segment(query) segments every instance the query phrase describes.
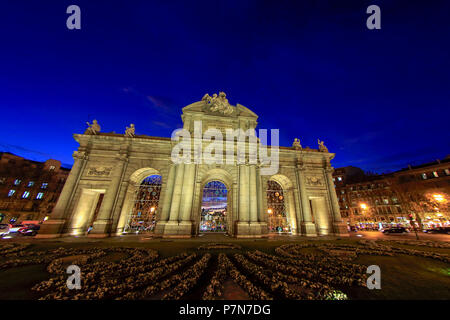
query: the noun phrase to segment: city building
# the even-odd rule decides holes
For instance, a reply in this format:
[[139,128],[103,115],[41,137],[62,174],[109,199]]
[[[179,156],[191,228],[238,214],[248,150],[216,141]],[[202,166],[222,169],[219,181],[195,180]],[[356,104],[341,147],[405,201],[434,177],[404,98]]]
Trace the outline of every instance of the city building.
[[[173,163],[171,155],[179,142],[170,138],[136,135],[134,125],[130,125],[123,134],[101,132],[99,124],[94,120],[84,134],[75,134],[74,138],[81,145],[74,153],[74,164],[57,204],[54,209],[49,220],[42,225],[38,237],[55,237],[63,235],[87,235],[93,237],[102,237],[127,233],[149,232],[161,237],[191,237],[210,229],[223,231],[234,237],[263,237],[271,233],[283,233],[313,236],[333,234],[338,235],[348,235],[346,226],[342,221],[332,179],[332,168],[330,162],[334,157],[320,140],[317,149],[303,148],[297,138],[292,147],[267,148],[271,156],[279,154],[279,171],[270,175],[262,175],[265,163],[238,163],[236,155],[237,143],[232,141],[233,162],[213,163]],[[197,143],[205,150],[213,140],[205,138],[205,133],[214,128],[225,135],[227,131],[252,130],[255,137],[258,115],[240,104],[235,106],[228,103],[224,92],[211,96],[205,95],[202,100],[182,108],[183,129],[194,136],[193,144]],[[224,156],[225,141],[221,141],[222,151],[214,150]],[[201,138],[195,138],[199,122]],[[245,159],[249,159],[250,154],[246,150]],[[209,201],[222,203],[212,206]],[[248,151],[249,145],[247,140],[244,145]]]
[[70,170],[62,167],[60,161],[52,159],[42,162],[28,160],[13,154],[5,152],[0,152],[0,219],[2,223],[10,223],[26,221],[43,221],[51,212],[56,203],[65,182],[69,174]]
[[337,168],[334,172],[333,177],[342,217],[349,225],[361,228],[377,229],[388,226],[397,225],[411,227],[411,218],[417,227],[424,229],[449,225],[450,215],[449,211],[450,189],[450,159],[448,155],[445,159],[416,166],[412,166],[392,173],[376,175],[372,174],[366,174],[359,168],[351,167]]

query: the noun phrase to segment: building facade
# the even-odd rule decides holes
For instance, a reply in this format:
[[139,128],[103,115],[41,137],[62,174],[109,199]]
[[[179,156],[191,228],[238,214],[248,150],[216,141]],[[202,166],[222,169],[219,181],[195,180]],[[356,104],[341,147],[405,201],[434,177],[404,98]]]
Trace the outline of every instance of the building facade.
[[352,167],[337,168],[333,175],[337,195],[343,220],[352,226],[373,229],[395,225],[411,227],[411,216],[416,226],[425,229],[450,225],[449,202],[450,198],[450,157],[441,160],[416,166],[412,166],[392,173],[379,175],[366,175],[361,169]]
[[[332,178],[332,168],[330,162],[334,157],[319,140],[319,149],[302,148],[297,138],[292,147],[268,148],[270,153],[279,151],[279,171],[270,175],[261,174],[264,163],[239,162],[235,159],[232,163],[173,163],[171,155],[178,142],[170,138],[135,135],[134,124],[127,128],[125,134],[101,133],[99,124],[95,121],[84,134],[75,134],[74,138],[81,145],[74,153],[74,164],[58,202],[50,218],[41,228],[38,237],[54,237],[64,235],[87,235],[93,237],[101,237],[139,232],[152,232],[155,236],[170,237],[191,237],[208,228],[223,231],[235,237],[265,237],[271,232],[297,234],[309,236],[328,235],[347,235],[347,227],[342,221]],[[235,106],[229,104],[224,93],[211,96],[207,95],[200,101],[190,104],[182,109],[183,130],[194,135],[200,123],[201,139],[194,138],[189,144],[199,143],[203,149],[208,147],[212,140],[204,138],[209,129],[215,128],[223,132],[230,130],[251,130],[256,128],[258,116],[247,108],[239,104]],[[207,205],[212,198],[222,200],[222,206]],[[233,156],[237,151],[234,139]],[[245,155],[245,159],[249,159],[249,150]]]
[[0,154],[0,221],[3,223],[12,223],[26,221],[40,221],[44,220],[46,216],[49,216],[55,205],[71,169],[62,168],[60,161],[52,159],[42,162],[28,160],[10,153],[4,152]]

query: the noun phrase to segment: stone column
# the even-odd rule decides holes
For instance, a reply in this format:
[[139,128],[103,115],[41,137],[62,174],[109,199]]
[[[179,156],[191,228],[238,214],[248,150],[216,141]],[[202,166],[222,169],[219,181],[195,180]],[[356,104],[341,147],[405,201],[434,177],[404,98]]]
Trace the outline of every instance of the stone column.
[[302,214],[303,218],[300,227],[302,235],[311,236],[316,236],[316,229],[314,223],[312,223],[312,220],[309,199],[307,193],[305,178],[304,173],[305,169],[303,165],[297,165],[296,176],[298,182],[300,197],[300,201],[302,210]]
[[248,236],[250,231],[249,224],[250,217],[249,214],[249,170],[248,165],[242,163],[239,167],[239,219],[236,226],[236,231],[235,233],[237,237]]
[[177,165],[176,166],[176,172],[172,197],[169,219],[170,222],[178,222],[179,218],[179,211],[180,207],[183,183],[185,167],[185,163],[181,163]]
[[183,187],[181,201],[179,223],[179,233],[185,236],[191,236],[192,226],[192,210],[193,204],[194,188],[196,184],[195,178],[195,174],[196,164],[185,164],[185,171],[183,181]]
[[61,233],[68,214],[66,211],[70,204],[76,191],[79,181],[86,164],[88,157],[86,152],[82,151],[76,151],[73,153],[74,163],[56,204],[50,216],[50,219],[46,221],[42,224],[39,232],[36,238],[50,238],[59,237]]
[[327,190],[329,194],[331,205],[333,220],[333,227],[335,235],[345,236],[349,236],[346,224],[342,220],[340,212],[339,204],[336,193],[335,189],[332,174],[334,169],[330,167],[324,169],[324,172],[327,184]]
[[130,216],[130,212],[134,203],[134,201],[133,201],[136,196],[136,186],[132,186],[129,182],[127,182],[126,191],[120,212],[117,225],[115,229],[116,229],[116,235],[121,235],[123,232]]
[[250,200],[249,207],[250,215],[249,213],[250,222],[258,222],[258,208],[257,189],[256,172],[256,168],[253,164],[248,167],[249,173],[249,202]]
[[88,236],[91,237],[107,237],[111,231],[112,218],[112,214],[120,185],[123,178],[123,173],[125,165],[128,159],[126,154],[120,154],[116,159],[116,164],[113,170],[112,177],[108,188],[105,193],[96,221],[94,221],[93,228],[90,232]]
[[249,193],[248,184],[248,174],[247,176],[248,170],[247,172],[248,167],[245,165],[240,165],[239,168],[239,222],[248,222],[249,220],[249,212],[248,191]]
[[169,217],[172,199],[174,186],[175,185],[176,165],[172,164],[169,169],[166,186],[165,187],[165,192],[163,200],[163,204],[161,214],[160,221],[168,221]]
[[165,225],[164,232],[164,237],[170,237],[178,235],[179,231],[180,208],[181,204],[181,198],[183,190],[183,183],[185,170],[185,166],[184,162],[179,164],[175,165],[176,169],[173,192],[171,199],[171,204],[169,214],[169,219]]
[[298,234],[297,225],[296,211],[294,197],[294,192],[292,188],[289,189],[286,192],[287,197],[285,197],[285,201],[288,206],[289,218],[289,223],[291,227],[292,234]]

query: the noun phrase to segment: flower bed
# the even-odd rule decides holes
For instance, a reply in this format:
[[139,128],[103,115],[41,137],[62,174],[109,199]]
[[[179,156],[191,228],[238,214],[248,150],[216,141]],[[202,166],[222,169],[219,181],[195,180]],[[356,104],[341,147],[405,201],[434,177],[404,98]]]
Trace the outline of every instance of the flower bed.
[[210,243],[198,247],[197,249],[200,250],[204,250],[223,249],[241,249],[241,246],[235,244],[229,243]]

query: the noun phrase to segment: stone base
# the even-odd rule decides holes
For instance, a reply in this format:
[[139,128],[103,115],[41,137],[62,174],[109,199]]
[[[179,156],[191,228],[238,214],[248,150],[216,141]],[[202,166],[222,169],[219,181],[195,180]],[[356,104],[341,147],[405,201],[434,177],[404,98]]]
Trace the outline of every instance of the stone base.
[[164,238],[190,238],[192,235],[192,222],[190,221],[180,221],[182,222],[174,221],[168,221],[164,223],[164,228],[162,236]]
[[65,221],[65,219],[49,219],[42,224],[38,233],[35,237],[36,238],[57,238],[62,236],[61,234]]
[[265,222],[236,222],[235,231],[235,237],[238,238],[257,238],[266,237],[268,236],[267,223]]
[[97,238],[102,238],[109,237],[110,235],[111,221],[109,220],[98,220],[93,223],[93,227],[91,231],[89,232],[88,237]]
[[316,227],[314,223],[310,222],[302,222],[300,226],[300,232],[302,236],[312,237],[316,237],[317,236]]
[[347,229],[347,224],[343,222],[338,222],[333,224],[334,234],[337,236],[343,237],[347,237],[349,236],[348,227]]

